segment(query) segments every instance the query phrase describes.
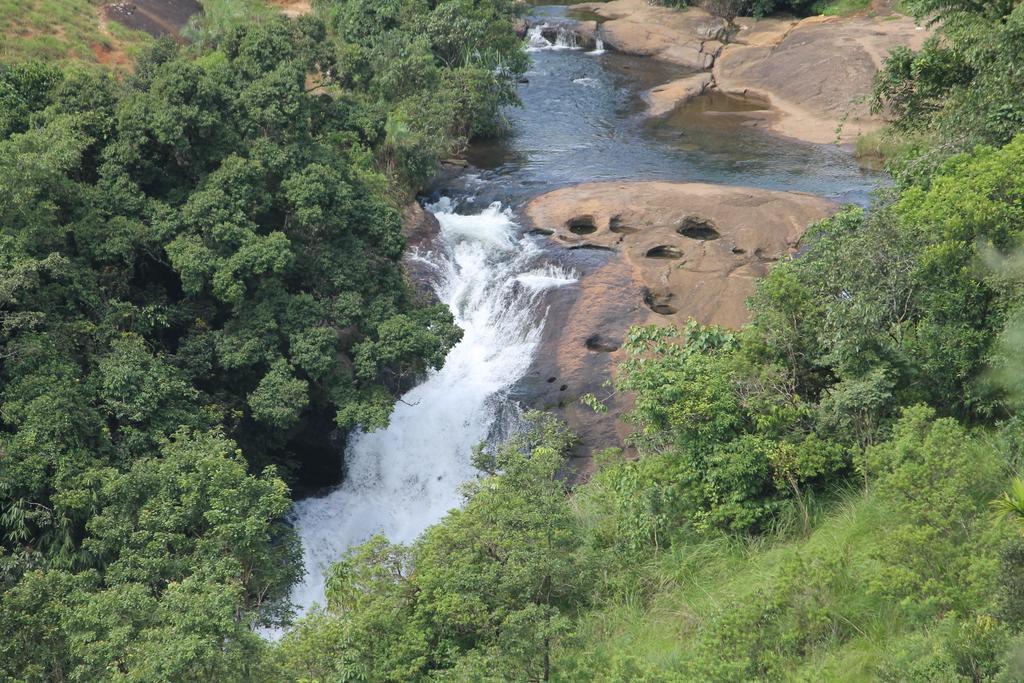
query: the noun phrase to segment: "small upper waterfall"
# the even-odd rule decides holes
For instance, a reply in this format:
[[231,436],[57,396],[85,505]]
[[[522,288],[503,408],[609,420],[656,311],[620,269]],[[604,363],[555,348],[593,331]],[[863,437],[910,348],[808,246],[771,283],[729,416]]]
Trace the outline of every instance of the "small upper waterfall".
[[[580,49],[578,34],[562,26],[555,26],[545,23],[531,26],[527,34],[528,51],[559,49]],[[554,42],[547,38],[554,32]]]
[[461,502],[460,486],[476,474],[469,463],[472,448],[487,437],[502,413],[504,391],[521,378],[529,366],[544,324],[543,291],[575,282],[576,274],[541,262],[539,249],[530,238],[518,238],[511,212],[495,203],[476,215],[458,215],[449,199],[427,208],[435,213],[441,226],[440,246],[434,251],[415,255],[437,273],[437,296],[450,307],[465,336],[449,354],[443,367],[401,398],[385,430],[353,434],[345,455],[346,475],[341,487],[326,496],[296,502],[292,519],[302,540],[306,577],[292,595],[301,612],[323,599],[326,568],[349,548],[380,532],[395,542],[410,542]]

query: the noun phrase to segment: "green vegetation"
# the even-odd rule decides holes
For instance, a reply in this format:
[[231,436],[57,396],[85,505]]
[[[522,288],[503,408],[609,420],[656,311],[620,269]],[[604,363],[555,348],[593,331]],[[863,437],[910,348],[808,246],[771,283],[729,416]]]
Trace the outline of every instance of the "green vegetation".
[[148,35],[127,28],[116,22],[102,22],[99,11],[100,3],[83,0],[0,0],[0,63],[34,59],[50,61],[70,59],[92,63],[136,56],[151,39]]
[[859,135],[854,144],[854,156],[863,165],[870,168],[883,168],[891,161],[900,159],[905,157],[907,153],[913,150],[915,144],[915,136],[904,132],[896,131],[889,127]]
[[837,16],[846,16],[860,12],[864,12],[870,7],[870,0],[818,0],[809,7],[809,12],[814,15]]
[[[592,477],[561,502],[546,482],[568,440],[548,421],[497,451],[500,473],[469,489],[467,504],[408,548],[370,544],[336,567],[328,609],[305,620],[282,647],[280,664],[296,678],[390,680],[738,681],[743,680],[1017,681],[1024,679],[1024,430],[1018,416],[1024,345],[1024,270],[1019,256],[1024,238],[1024,126],[1015,113],[1021,58],[1016,28],[1020,6],[938,5],[927,0],[914,8],[923,15],[939,13],[944,35],[918,55],[896,52],[879,78],[877,96],[899,115],[895,129],[911,141],[887,151],[899,184],[879,193],[871,209],[850,208],[810,228],[799,257],[781,263],[757,285],[750,324],[736,333],[691,322],[685,329],[639,328],[630,331],[614,389],[634,395],[635,461],[604,452]],[[323,656],[322,651],[361,652],[359,641],[323,647],[330,633],[346,639],[365,631],[373,653],[357,661]],[[496,613],[528,623],[496,627]],[[514,596],[503,588],[513,576],[524,581]],[[315,646],[321,654],[314,667],[301,668]],[[555,563],[548,552],[559,539],[565,539]],[[445,576],[444,591],[432,588],[433,576]],[[544,621],[519,616],[534,610]]]
[[0,67],[0,634],[0,678],[7,680],[281,680],[265,672],[267,644],[252,629],[289,621],[288,593],[301,571],[297,540],[283,519],[291,507],[289,488],[309,471],[338,468],[335,433],[385,425],[397,394],[440,363],[461,334],[447,308],[414,297],[399,263],[404,247],[396,199],[406,198],[438,161],[474,136],[494,132],[498,107],[514,102],[513,85],[525,62],[506,4],[410,1],[381,4],[322,3],[319,16],[228,25],[215,13],[195,28],[199,39],[191,49],[156,41],[121,81],[101,70],[28,61]]
[[20,60],[0,67],[0,630],[0,679],[17,681],[728,681],[745,680],[1018,681],[1024,679],[1024,363],[1024,136],[1022,6],[917,0],[911,8],[938,21],[941,34],[918,54],[896,51],[877,81],[876,103],[896,113],[895,130],[911,142],[885,149],[897,184],[879,193],[870,209],[848,208],[808,230],[799,257],[781,262],[757,285],[750,324],[737,332],[699,325],[631,330],[614,389],[633,394],[636,459],[602,452],[590,481],[568,492],[561,474],[574,437],[548,415],[529,414],[530,429],[474,456],[483,476],[466,487],[466,503],[408,547],[377,538],[351,551],[329,572],[327,603],[270,645],[254,629],[290,623],[289,591],[300,573],[298,542],[284,519],[291,505],[289,488],[334,452],[333,433],[385,425],[396,395],[441,361],[460,335],[448,310],[413,296],[398,263],[404,248],[396,205],[470,139],[495,133],[526,63],[505,0],[322,0],[313,15],[292,21],[225,0],[191,27],[191,48],[155,41],[122,81],[97,70]]

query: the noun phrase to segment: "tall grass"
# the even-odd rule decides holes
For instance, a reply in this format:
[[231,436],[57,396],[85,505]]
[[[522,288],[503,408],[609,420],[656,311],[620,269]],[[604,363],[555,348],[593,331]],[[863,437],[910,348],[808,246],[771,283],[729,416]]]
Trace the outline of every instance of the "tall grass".
[[[631,571],[634,588],[600,603],[582,618],[566,656],[587,659],[633,658],[656,672],[673,672],[698,655],[707,633],[737,609],[764,601],[771,602],[776,588],[787,567],[798,561],[809,567],[838,563],[834,581],[829,585],[823,609],[837,625],[835,634],[816,643],[806,655],[789,662],[789,677],[795,680],[857,681],[870,679],[887,646],[917,625],[908,622],[897,608],[866,589],[875,562],[873,558],[892,521],[875,498],[856,488],[840,490],[827,500],[812,501],[813,531],[804,538],[796,510],[791,524],[780,524],[773,533],[752,541],[721,537],[680,544],[621,571]],[[795,605],[773,605],[772,609],[800,609],[798,592]],[[670,673],[663,680],[675,680]]]
[[262,0],[202,0],[203,13],[194,17],[183,31],[183,35],[201,49],[215,48],[226,35],[235,27],[245,23],[251,24],[265,22],[280,16],[280,9]]

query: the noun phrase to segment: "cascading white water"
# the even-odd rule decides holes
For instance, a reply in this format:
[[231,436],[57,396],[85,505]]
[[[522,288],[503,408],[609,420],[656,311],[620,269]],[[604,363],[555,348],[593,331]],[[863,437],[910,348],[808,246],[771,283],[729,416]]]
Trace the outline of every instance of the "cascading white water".
[[554,42],[550,41],[542,34],[553,27],[546,23],[542,25],[536,25],[530,28],[527,33],[527,51],[552,50],[572,50],[579,49],[579,43],[577,34],[563,27],[558,27]]
[[559,27],[556,37],[555,46],[565,49],[576,49],[579,47],[578,42],[578,38],[576,34],[561,27]]
[[530,51],[545,49],[549,49],[553,47],[552,43],[543,36],[543,32],[544,26],[540,25],[536,25],[529,28],[527,35],[527,46]]
[[461,501],[460,486],[476,474],[470,464],[471,449],[488,436],[501,408],[504,391],[522,377],[530,363],[542,331],[544,312],[537,310],[545,290],[575,282],[575,274],[555,266],[536,266],[540,250],[528,238],[517,240],[512,214],[495,203],[477,215],[457,215],[449,199],[427,208],[435,213],[441,226],[442,250],[415,255],[437,271],[437,295],[450,307],[465,336],[450,352],[443,367],[401,398],[385,430],[353,434],[345,454],[346,478],[340,487],[325,497],[298,501],[292,518],[303,544],[306,579],[293,591],[293,600],[302,613],[323,599],[326,568],[349,548],[380,532],[394,542],[409,542]]

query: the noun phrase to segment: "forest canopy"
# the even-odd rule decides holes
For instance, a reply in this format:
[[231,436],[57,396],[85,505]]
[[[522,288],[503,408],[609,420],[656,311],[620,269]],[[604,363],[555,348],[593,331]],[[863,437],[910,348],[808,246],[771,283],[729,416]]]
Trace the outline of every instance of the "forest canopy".
[[[335,471],[348,432],[385,426],[397,397],[443,361],[462,335],[448,309],[414,292],[403,271],[401,209],[447,157],[500,130],[528,60],[512,28],[513,0],[313,0],[313,13],[299,18],[212,11],[189,27],[189,44],[154,41],[124,77],[82,66],[21,61],[0,66],[0,678],[15,681],[716,681],[761,680],[1024,681],[1024,428],[1019,417],[1024,346],[1024,103],[1024,11],[1019,3],[908,0],[907,7],[938,30],[921,51],[896,50],[877,79],[873,98],[902,142],[889,167],[896,183],[878,191],[869,207],[848,207],[807,230],[796,257],[778,262],[749,299],[751,322],[737,331],[702,325],[633,328],[609,391],[630,393],[633,458],[614,448],[597,454],[590,480],[570,488],[564,474],[575,436],[549,414],[529,413],[523,431],[473,454],[480,476],[465,487],[464,505],[407,546],[377,537],[351,550],[328,571],[326,604],[295,621],[288,594],[302,573],[300,541],[286,520],[296,489]],[[290,628],[278,642],[259,634],[284,625]]]
[[400,263],[405,246],[399,209],[441,160],[475,137],[496,132],[500,107],[515,103],[514,83],[527,64],[506,2],[323,2],[316,16],[203,27],[191,46],[156,41],[124,79],[87,67],[29,62],[0,65],[0,634],[0,678],[15,680],[234,680],[255,677],[265,643],[253,630],[290,620],[289,590],[302,572],[297,538],[283,520],[291,505],[290,487],[336,469],[347,431],[384,426],[397,396],[442,361],[461,335],[448,308],[414,294]]

